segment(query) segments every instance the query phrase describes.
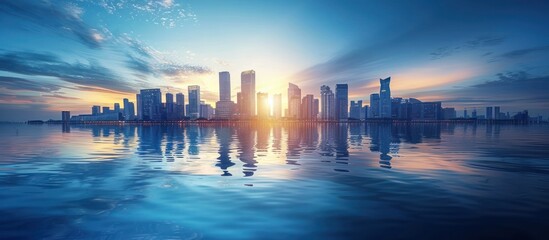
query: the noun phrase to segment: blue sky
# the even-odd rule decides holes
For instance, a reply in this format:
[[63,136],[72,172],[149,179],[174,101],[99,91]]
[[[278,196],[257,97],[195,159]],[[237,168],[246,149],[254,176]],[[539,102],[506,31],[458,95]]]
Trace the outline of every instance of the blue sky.
[[378,91],[378,79],[392,76],[392,96],[415,97],[426,101],[441,100],[444,106],[470,109],[477,108],[481,115],[486,105],[499,105],[505,111],[514,112],[527,109],[534,115],[549,116],[549,15],[549,4],[543,1],[246,1],[210,1],[144,0],[140,1],[108,0],[48,1],[6,0],[0,3],[0,110],[2,114],[0,120],[21,121],[32,119],[58,119],[61,110],[69,110],[76,114],[89,112],[91,105],[97,104],[110,106],[126,97],[133,99],[140,88],[158,87],[165,91],[186,93],[187,85],[201,84],[203,99],[212,104],[218,98],[217,71],[230,71],[234,97],[239,88],[241,70],[256,70],[257,91],[286,94],[287,83],[292,82],[301,87],[304,94],[318,94],[321,84],[349,83],[351,100],[368,99],[369,94]]

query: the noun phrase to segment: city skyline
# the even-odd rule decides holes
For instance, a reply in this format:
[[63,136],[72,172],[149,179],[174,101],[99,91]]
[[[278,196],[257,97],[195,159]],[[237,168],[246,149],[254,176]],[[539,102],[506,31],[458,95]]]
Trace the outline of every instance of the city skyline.
[[[405,1],[392,3],[376,2],[339,4],[334,1],[260,2],[240,4],[236,1],[210,2],[186,1],[147,1],[131,4],[121,1],[60,1],[50,2],[21,0],[0,2],[2,33],[0,56],[0,111],[11,113],[2,115],[0,121],[58,118],[60,111],[68,110],[74,113],[86,113],[91,105],[105,105],[131,98],[141,89],[159,88],[164,92],[187,92],[187,86],[201,85],[202,100],[214,107],[219,99],[218,72],[226,71],[235,74],[247,69],[255,69],[256,92],[285,95],[288,83],[298,84],[303,96],[318,93],[318,85],[334,86],[339,83],[349,83],[349,101],[360,101],[369,106],[369,94],[376,92],[379,77],[390,76],[397,82],[391,86],[392,95],[407,98],[414,97],[427,101],[441,101],[461,112],[465,108],[480,111],[486,106],[500,106],[510,112],[520,112],[526,107],[533,116],[549,114],[547,87],[549,82],[548,49],[549,36],[544,29],[549,20],[543,10],[547,8],[547,2],[535,1],[525,4],[519,1],[505,1],[496,5],[466,1],[420,2],[412,4]],[[240,79],[233,78],[230,82],[230,94],[235,103],[241,86]],[[283,13],[284,21],[271,21],[280,18],[277,12]],[[286,107],[288,98],[282,95],[282,105]],[[507,18],[511,11],[513,18]]]

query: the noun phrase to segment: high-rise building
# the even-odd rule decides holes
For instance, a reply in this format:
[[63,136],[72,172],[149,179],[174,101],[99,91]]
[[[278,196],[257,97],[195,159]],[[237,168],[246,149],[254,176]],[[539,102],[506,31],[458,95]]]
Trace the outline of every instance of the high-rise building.
[[315,121],[318,117],[319,113],[319,105],[320,107],[319,99],[315,98],[313,101],[313,115],[312,117]]
[[473,109],[472,114],[472,118],[477,118],[477,113],[476,109],[477,108]]
[[336,88],[335,105],[336,118],[340,121],[347,120],[348,118],[348,85],[346,84],[336,84]]
[[468,113],[466,107],[463,112],[463,118],[469,118]]
[[140,91],[138,98],[138,107],[141,112],[141,120],[150,121],[157,121],[161,120],[162,115],[161,114],[162,106],[161,97],[161,93],[160,89],[144,89]]
[[191,119],[196,119],[200,117],[200,107],[200,86],[196,85],[190,85],[192,86],[188,86],[188,96],[189,102],[187,114]]
[[101,114],[101,106],[95,105],[93,106],[92,107],[92,115],[97,115]]
[[129,102],[129,99],[125,98],[123,100],[123,108],[124,106],[123,116],[125,120],[134,120],[135,111],[134,104],[131,102]]
[[500,106],[495,106],[494,109],[494,118],[497,119],[502,119],[501,117],[500,110]]
[[421,103],[422,107],[421,119],[428,120],[438,120],[442,119],[443,115],[442,114],[442,103],[440,102],[423,102]]
[[321,119],[324,120],[330,120],[335,119],[335,105],[334,94],[331,90],[329,86],[324,85],[320,87],[321,103]]
[[362,100],[358,100],[360,101],[351,101],[350,104],[350,118],[355,119],[361,119],[362,104]]
[[119,113],[121,112],[120,108],[120,104],[118,103],[114,103],[114,112]]
[[363,107],[361,111],[361,119],[363,119],[363,120],[368,118],[369,116],[368,117],[369,111],[369,107],[370,106],[367,105],[363,106]]
[[297,85],[290,83],[289,82],[288,93],[288,115],[285,117],[293,119],[297,119],[300,117],[301,99],[301,90]]
[[268,93],[257,92],[257,114],[259,118],[263,118],[264,119],[269,118],[270,114],[270,108],[268,96]]
[[241,72],[241,84],[242,104],[240,104],[240,111],[241,116],[245,118],[249,118],[255,116],[256,107],[255,100],[256,96],[255,81],[255,70],[249,70]]
[[136,94],[137,113],[137,119],[139,120],[143,120],[142,105],[143,105],[142,102],[141,96],[140,94]]
[[379,113],[380,107],[380,95],[376,93],[370,95],[370,111],[369,118],[378,118],[380,117]]
[[491,107],[486,107],[486,111],[485,116],[486,114],[486,119],[493,119],[493,108]]
[[219,72],[219,91],[220,101],[231,101],[231,90],[230,77],[230,73],[226,71],[222,72]]
[[389,77],[385,79],[380,79],[380,100],[379,109],[380,107],[379,114],[380,118],[391,118],[391,99],[390,82],[391,78]]
[[215,110],[216,118],[221,119],[229,119],[233,117],[234,111],[234,102],[231,101],[230,76],[229,72],[219,72],[219,97],[220,95],[219,101],[216,102],[216,106]]
[[185,105],[184,94],[182,93],[177,93],[176,96],[175,113],[176,111],[177,119],[179,120],[183,119],[185,116]]
[[206,104],[203,102],[201,102],[200,107],[199,117],[201,118],[208,119],[212,119],[215,113],[213,108],[210,104]]
[[172,120],[172,121],[177,119],[177,115],[175,113],[175,109],[174,98],[172,93],[166,93],[165,96],[165,105],[166,119],[168,120]]
[[237,92],[237,96],[236,111],[240,117],[242,114],[242,109],[241,104],[242,106],[243,101],[241,92]]
[[107,114],[111,112],[110,109],[110,107],[108,107],[104,106],[103,108],[102,106],[102,112],[103,114]]
[[273,118],[278,119],[280,119],[282,116],[282,95],[280,94],[274,94],[273,97],[273,110],[272,108],[273,114]]
[[70,115],[70,111],[62,111],[62,122],[69,122],[71,117]]
[[313,120],[314,110],[314,96],[310,94],[308,94],[302,98],[300,114],[301,114],[300,118],[306,120]]

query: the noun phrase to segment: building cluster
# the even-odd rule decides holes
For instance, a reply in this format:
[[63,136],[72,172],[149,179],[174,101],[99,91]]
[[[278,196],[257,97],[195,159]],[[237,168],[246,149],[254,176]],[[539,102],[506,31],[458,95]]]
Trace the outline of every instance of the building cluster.
[[[162,102],[162,94],[160,89],[142,89],[136,96],[136,103],[123,98],[123,108],[116,102],[113,109],[109,107],[93,106],[91,114],[85,114],[70,117],[70,112],[62,111],[62,121],[118,121],[122,120],[131,121],[135,120],[144,121],[174,121],[202,119],[217,119],[221,120],[240,119],[289,119],[307,121],[339,121],[373,119],[430,120],[457,119],[456,110],[452,108],[443,108],[441,101],[431,102],[423,102],[414,98],[391,97],[390,83],[392,78],[380,79],[380,92],[369,95],[370,105],[364,105],[362,100],[348,102],[348,84],[336,84],[334,91],[327,85],[320,86],[320,100],[312,94],[302,95],[301,89],[295,84],[289,83],[287,91],[287,105],[282,116],[282,93],[274,94],[271,101],[267,92],[256,92],[256,82],[254,69],[241,72],[241,89],[236,95],[236,104],[231,98],[231,80],[229,72],[219,72],[219,99],[215,104],[215,108],[201,100],[200,86],[196,85],[188,86],[187,104],[183,93],[174,93],[165,93],[165,102]],[[487,107],[485,116],[478,116],[475,108],[470,117],[465,108],[463,118],[490,119],[528,119],[528,111],[522,112],[512,117],[501,112],[499,107]]]

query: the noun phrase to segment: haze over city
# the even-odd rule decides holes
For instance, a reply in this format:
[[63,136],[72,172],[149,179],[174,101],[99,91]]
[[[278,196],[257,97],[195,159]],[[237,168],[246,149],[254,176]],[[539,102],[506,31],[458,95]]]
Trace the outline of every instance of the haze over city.
[[465,108],[483,110],[485,106],[501,106],[505,111],[516,112],[528,109],[532,116],[549,115],[549,46],[547,3],[542,1],[496,1],[477,2],[469,1],[374,2],[308,1],[133,1],[23,1],[0,3],[0,67],[0,111],[11,113],[1,115],[0,121],[23,121],[31,119],[58,119],[60,111],[67,110],[74,114],[89,112],[92,105],[110,105],[125,98],[133,99],[140,89],[159,88],[164,92],[186,92],[189,85],[201,85],[201,99],[213,105],[218,99],[218,72],[227,71],[231,73],[232,101],[240,90],[240,72],[250,69],[256,70],[256,91],[282,95],[283,106],[287,106],[286,95],[289,82],[299,85],[304,95],[313,94],[318,97],[321,85],[349,84],[349,100],[362,100],[369,105],[369,95],[379,91],[379,79],[391,76],[391,96],[443,102],[445,107]]

